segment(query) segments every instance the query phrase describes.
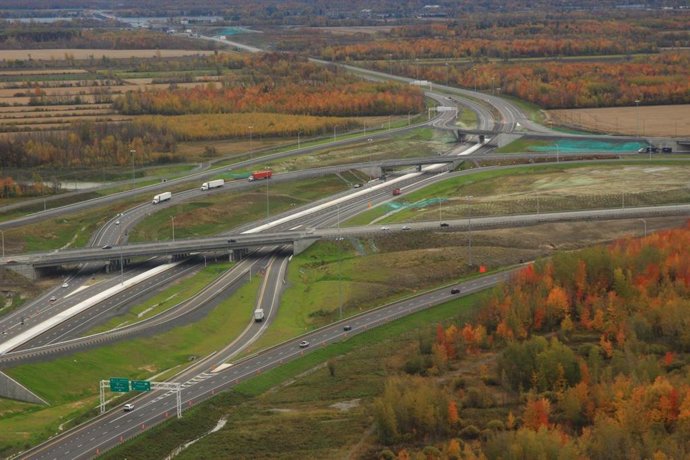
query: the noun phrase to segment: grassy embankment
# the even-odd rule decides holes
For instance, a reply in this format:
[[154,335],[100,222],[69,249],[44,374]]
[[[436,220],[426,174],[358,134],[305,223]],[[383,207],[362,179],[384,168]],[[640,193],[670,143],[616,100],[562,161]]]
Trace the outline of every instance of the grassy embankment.
[[[6,401],[0,402],[0,413],[5,413],[0,422],[0,452],[13,451],[26,443],[33,445],[58,431],[62,422],[67,427],[89,414],[94,415],[98,400],[98,381],[115,376],[137,379],[148,379],[154,377],[162,381],[193,363],[194,359],[220,349],[228,343],[244,329],[251,318],[261,277],[254,277],[252,281],[239,289],[234,295],[223,301],[203,319],[195,323],[176,328],[153,337],[141,338],[59,358],[52,361],[21,366],[7,370],[7,373],[31,389],[50,403],[50,408]],[[207,274],[217,272],[218,267],[210,266],[205,269]],[[181,287],[176,287],[167,292],[170,294]]]

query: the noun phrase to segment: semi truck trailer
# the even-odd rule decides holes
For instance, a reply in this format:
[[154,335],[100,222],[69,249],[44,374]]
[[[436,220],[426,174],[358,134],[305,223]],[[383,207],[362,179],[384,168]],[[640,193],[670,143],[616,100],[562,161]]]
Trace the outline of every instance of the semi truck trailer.
[[214,188],[218,188],[223,186],[225,182],[224,179],[216,179],[218,180],[214,180],[207,182],[205,182],[201,185],[200,190],[202,191],[206,191]]
[[158,194],[153,197],[152,204],[158,204],[165,201],[170,200],[172,196],[172,192],[163,192],[165,193]]

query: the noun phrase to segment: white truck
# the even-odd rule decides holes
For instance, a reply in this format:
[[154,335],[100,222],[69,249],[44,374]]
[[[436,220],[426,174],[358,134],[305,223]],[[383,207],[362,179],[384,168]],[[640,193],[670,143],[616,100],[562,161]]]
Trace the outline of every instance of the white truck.
[[201,185],[200,190],[202,191],[206,191],[215,188],[222,187],[225,183],[224,179],[216,179],[218,180],[214,180],[207,182],[205,182]]
[[158,194],[153,197],[152,204],[158,204],[164,201],[170,200],[172,196],[172,192],[163,192],[165,193]]
[[255,322],[262,322],[264,318],[264,310],[260,308],[254,311],[254,318]]

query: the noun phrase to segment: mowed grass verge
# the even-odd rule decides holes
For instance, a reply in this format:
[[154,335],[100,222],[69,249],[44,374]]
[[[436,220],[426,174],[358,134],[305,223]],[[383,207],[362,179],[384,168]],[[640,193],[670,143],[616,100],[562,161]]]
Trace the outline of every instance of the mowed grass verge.
[[153,337],[141,338],[59,358],[49,362],[21,366],[5,371],[11,376],[48,401],[51,407],[31,406],[22,411],[16,410],[11,414],[0,419],[0,453],[5,449],[12,449],[27,443],[32,445],[57,432],[61,423],[80,417],[98,404],[98,381],[112,377],[127,377],[131,379],[148,379],[155,375],[164,381],[163,373],[179,372],[198,358],[220,349],[232,341],[249,324],[256,300],[257,290],[263,278],[257,276],[249,283],[240,288],[234,295],[223,301],[203,319],[197,322],[173,329]]
[[681,203],[690,202],[690,192],[685,185],[690,174],[690,161],[639,160],[635,161],[617,161],[613,163],[579,163],[523,166],[505,169],[479,171],[466,175],[454,177],[435,183],[415,192],[405,193],[397,199],[371,209],[347,221],[344,225],[366,225],[373,222],[395,223],[523,213],[531,213],[589,209]]
[[[175,448],[208,432],[223,418],[228,422],[221,430],[205,437],[181,453],[179,459],[214,458],[262,459],[267,458],[345,458],[358,441],[370,435],[371,422],[368,404],[382,391],[385,379],[390,371],[391,360],[398,361],[400,355],[415,345],[422,333],[440,322],[454,321],[461,323],[470,319],[481,295],[462,298],[409,316],[308,353],[298,359],[239,384],[232,389],[183,413],[183,418],[165,423],[105,454],[106,459],[124,458],[133,459],[164,458]],[[331,362],[334,375],[322,364]]]

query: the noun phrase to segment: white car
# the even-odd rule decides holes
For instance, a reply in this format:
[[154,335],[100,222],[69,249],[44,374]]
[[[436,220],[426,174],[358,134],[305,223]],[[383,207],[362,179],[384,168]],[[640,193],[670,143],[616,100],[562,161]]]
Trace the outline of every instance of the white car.
[[49,300],[50,301],[52,302],[57,300],[57,297],[55,296],[51,296]]
[[406,231],[411,230],[411,227],[407,225],[404,225],[402,228],[403,231]]
[[120,220],[116,220],[115,225],[120,225]]
[[123,406],[123,410],[126,412],[132,411],[134,409],[134,405],[128,403]]
[[310,342],[305,340],[299,343],[299,347],[301,348],[305,348],[309,346],[310,344]]
[[66,282],[65,281],[62,285],[62,288],[68,288],[69,286],[70,285]]
[[382,226],[381,229],[381,231],[388,231],[389,229],[389,227],[387,226]]

